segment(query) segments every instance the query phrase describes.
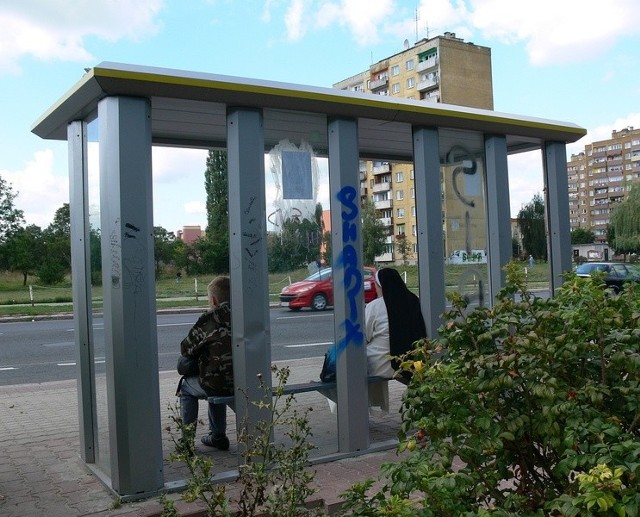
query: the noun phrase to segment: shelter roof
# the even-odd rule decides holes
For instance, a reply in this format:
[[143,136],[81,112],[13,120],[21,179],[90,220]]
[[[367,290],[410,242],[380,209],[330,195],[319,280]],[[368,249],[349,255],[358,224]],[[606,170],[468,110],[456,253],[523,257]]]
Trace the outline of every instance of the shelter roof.
[[[327,153],[327,120],[331,118],[357,118],[360,154],[362,158],[408,161],[412,159],[412,126],[433,127],[452,130],[452,139],[458,143],[465,138],[457,130],[506,135],[509,153],[538,149],[547,141],[571,143],[586,135],[586,130],[574,124],[471,108],[326,88],[179,70],[104,62],[91,69],[45,113],[34,124],[31,131],[45,139],[67,140],[67,123],[76,120],[90,120],[96,117],[98,102],[108,96],[125,96],[144,97],[151,99],[152,135],[154,144],[210,148],[226,147],[226,113],[230,106],[263,109],[265,145],[268,150],[283,139],[309,142],[319,156]],[[470,141],[477,141],[477,134],[471,134]],[[445,130],[440,139],[448,137]]]

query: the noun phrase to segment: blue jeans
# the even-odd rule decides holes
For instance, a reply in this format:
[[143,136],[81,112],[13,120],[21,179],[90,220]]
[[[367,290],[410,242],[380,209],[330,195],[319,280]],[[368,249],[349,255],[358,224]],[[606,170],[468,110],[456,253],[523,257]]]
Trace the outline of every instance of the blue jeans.
[[[199,399],[205,399],[209,396],[200,385],[198,376],[190,376],[183,379],[181,384],[180,391],[181,415],[184,424],[190,424],[197,421],[199,404]],[[213,436],[226,436],[226,404],[213,404],[209,403],[208,407],[209,429]]]

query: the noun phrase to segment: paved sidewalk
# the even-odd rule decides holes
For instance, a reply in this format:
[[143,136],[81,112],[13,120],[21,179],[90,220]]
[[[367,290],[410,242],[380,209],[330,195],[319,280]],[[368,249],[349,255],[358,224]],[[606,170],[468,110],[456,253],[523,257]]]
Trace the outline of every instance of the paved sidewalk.
[[[88,469],[79,456],[79,446],[76,381],[61,381],[39,384],[0,386],[0,515],[7,517],[39,516],[56,517],[91,515],[118,515],[145,516],[160,515],[161,508],[157,498],[131,503],[119,504],[117,498]],[[371,478],[377,479],[380,465],[396,459],[395,449],[388,448],[383,451],[311,466],[315,473],[314,485],[318,490],[314,498],[321,500],[331,509],[339,502],[339,494],[355,482]],[[309,420],[316,448],[311,455],[317,458],[336,450],[336,415],[330,412],[326,399],[317,393],[296,395],[296,403],[301,407],[313,407]],[[173,449],[170,435],[165,429],[170,422],[168,405],[176,403],[175,392],[178,376],[175,372],[160,372],[160,382],[165,482],[176,482],[186,478],[184,467],[167,460]],[[390,382],[391,411],[387,414],[373,414],[370,421],[372,443],[388,443],[395,439],[400,423],[399,408],[404,386],[396,382]],[[213,457],[216,473],[227,472],[238,466],[237,445],[234,438],[235,420],[233,413],[228,411],[231,447],[229,452],[212,451],[198,443],[197,452]],[[292,371],[289,383],[295,383],[317,379],[322,358],[287,361]],[[198,506],[184,503],[178,494],[172,494],[182,515],[194,514]],[[98,379],[98,407],[101,407],[101,387]],[[201,402],[200,416],[206,416],[205,402]]]

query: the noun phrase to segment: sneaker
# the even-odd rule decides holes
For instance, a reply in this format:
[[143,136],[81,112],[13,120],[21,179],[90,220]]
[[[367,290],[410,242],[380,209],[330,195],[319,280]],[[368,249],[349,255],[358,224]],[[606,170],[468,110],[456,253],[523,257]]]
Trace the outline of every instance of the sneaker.
[[215,436],[210,433],[201,437],[201,442],[207,446],[216,448],[222,451],[227,451],[230,445],[229,440],[225,435],[219,436]]

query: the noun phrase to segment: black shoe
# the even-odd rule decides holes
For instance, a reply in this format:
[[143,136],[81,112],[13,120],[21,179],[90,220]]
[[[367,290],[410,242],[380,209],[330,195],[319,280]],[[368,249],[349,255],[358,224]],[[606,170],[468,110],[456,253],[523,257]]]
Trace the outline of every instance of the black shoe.
[[230,445],[229,440],[226,436],[215,436],[210,433],[201,437],[201,442],[207,446],[216,448],[222,451],[227,451]]

